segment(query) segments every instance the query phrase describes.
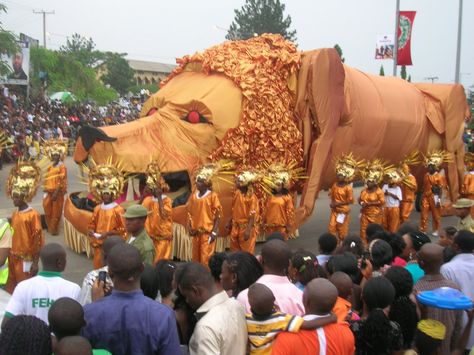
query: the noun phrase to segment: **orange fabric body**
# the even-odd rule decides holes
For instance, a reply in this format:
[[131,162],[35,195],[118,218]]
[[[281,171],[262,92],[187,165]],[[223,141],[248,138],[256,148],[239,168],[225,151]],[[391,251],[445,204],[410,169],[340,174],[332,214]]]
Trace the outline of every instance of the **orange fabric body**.
[[436,173],[432,175],[428,173],[426,173],[423,180],[423,194],[421,202],[421,209],[420,224],[419,228],[421,232],[427,232],[428,218],[430,211],[432,215],[432,221],[433,231],[438,231],[440,227],[441,223],[441,207],[437,207],[434,200],[434,195],[432,191],[432,186],[437,186],[442,188],[446,186],[445,179],[440,173]]
[[216,242],[209,243],[210,233],[202,233],[192,237],[192,261],[197,262],[202,264],[206,267],[208,267],[208,262],[210,258],[215,252]]
[[21,212],[17,210],[12,214],[11,225],[14,230],[14,234],[12,240],[12,247],[10,251],[8,259],[9,265],[9,276],[6,286],[6,290],[11,293],[19,282],[32,277],[28,272],[23,272],[23,261],[30,261],[39,258],[39,253],[44,244],[44,237],[42,231],[40,215],[37,211],[29,207],[28,209]]
[[286,226],[294,226],[294,206],[292,197],[288,194],[286,195],[273,195],[268,198],[266,204],[264,222],[265,235],[267,236],[275,232],[279,232],[283,234],[284,239],[287,240],[289,231]]
[[409,202],[401,201],[400,204],[400,223],[402,223],[408,220],[414,207],[414,202]]
[[[58,230],[59,222],[63,212],[64,199],[64,195],[67,191],[67,170],[63,163],[56,166],[49,166],[45,176],[44,189],[47,195],[43,200],[43,205],[46,223],[48,227],[48,231],[53,235],[58,235]],[[56,200],[54,202],[52,196],[54,191],[59,190]]]
[[361,192],[360,199],[360,203],[375,202],[379,202],[380,206],[370,206],[365,208],[361,208],[360,233],[361,238],[365,244],[366,242],[366,229],[368,224],[372,223],[383,224],[383,207],[382,207],[385,202],[384,193],[379,187],[373,192],[368,192],[367,188]]
[[[257,235],[257,219],[259,215],[259,209],[257,196],[254,194],[243,194],[238,188],[234,193],[232,208],[232,227],[230,235],[230,247],[231,251],[246,251],[253,254],[254,252]],[[254,224],[247,241],[244,240],[244,235],[247,229],[249,221],[252,216],[254,216]]]
[[[333,234],[338,236],[339,240],[343,240],[347,236],[349,227],[350,217],[350,206],[353,202],[353,191],[352,186],[349,184],[341,187],[336,182],[332,187],[329,193],[329,196],[332,202],[337,203],[343,202],[348,204],[347,205],[339,206],[335,208],[331,209],[330,219],[328,229],[329,232]],[[343,223],[337,223],[337,215],[341,213],[346,215]]]
[[[117,231],[119,236],[125,237],[125,226],[123,217],[124,209],[119,205],[109,209],[103,209],[101,204],[94,208],[91,220],[89,224],[89,230],[92,230],[96,233],[100,234],[111,231]],[[89,237],[89,240],[94,251],[93,266],[95,270],[104,266],[102,258],[102,246],[105,239],[97,239],[93,237]]]
[[383,225],[384,229],[393,233],[394,233],[398,230],[400,219],[400,208],[398,207],[385,207],[383,211],[384,214],[383,219]]
[[145,228],[148,234],[153,241],[155,249],[155,264],[158,260],[165,259],[170,259],[172,251],[172,229],[173,225],[172,216],[172,201],[169,197],[163,196],[162,201],[163,202],[164,218],[161,217],[158,200],[151,196],[145,198],[142,204],[149,212],[145,225]]

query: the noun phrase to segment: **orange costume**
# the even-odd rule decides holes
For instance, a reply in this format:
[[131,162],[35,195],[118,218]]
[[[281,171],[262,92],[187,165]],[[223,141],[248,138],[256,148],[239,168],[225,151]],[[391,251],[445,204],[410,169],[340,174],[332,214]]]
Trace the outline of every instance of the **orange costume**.
[[[377,187],[374,192],[369,192],[367,188],[362,191],[360,196],[359,201],[362,207],[361,209],[360,226],[360,235],[362,240],[366,243],[366,229],[369,224],[372,223],[382,224],[383,218],[383,206],[385,202],[384,193],[381,189]],[[364,207],[364,203],[372,203],[376,202],[379,203],[379,206],[370,206]]]
[[31,275],[29,271],[32,262],[38,260],[40,251],[44,244],[44,238],[42,230],[40,215],[38,212],[30,207],[20,211],[15,211],[12,216],[11,225],[14,231],[12,242],[12,247],[10,250],[8,260],[9,274],[6,289],[9,293],[13,293],[15,288],[18,283],[36,275]]
[[328,229],[329,232],[335,235],[337,235],[340,241],[346,237],[348,233],[350,218],[350,204],[354,203],[353,196],[353,190],[351,184],[346,184],[343,186],[339,186],[337,182],[333,184],[330,190],[329,195],[332,203],[345,203],[344,205],[338,206],[331,209],[330,219]]
[[[257,235],[256,220],[259,213],[259,209],[257,196],[253,193],[243,194],[238,188],[234,193],[232,208],[232,227],[230,235],[230,247],[231,251],[246,251],[253,254],[254,252]],[[247,229],[250,219],[253,215],[254,219],[254,224],[247,242],[244,238],[244,235]]]
[[400,203],[400,223],[402,223],[409,219],[409,218],[414,206],[416,190],[417,190],[417,185],[416,178],[411,174],[405,177],[409,184],[403,184],[405,183],[400,184],[402,191],[402,200]]
[[[115,231],[122,237],[125,237],[125,226],[123,216],[124,210],[121,206],[114,202],[104,205],[103,203],[95,207],[89,225],[89,230],[91,230],[98,234],[102,234],[106,232]],[[95,237],[89,237],[90,243],[94,250],[93,266],[95,270],[104,266],[102,258],[102,247],[104,239],[98,239]]]
[[423,192],[421,204],[420,231],[426,232],[429,212],[431,211],[433,220],[433,231],[438,231],[440,227],[441,214],[441,210],[440,201],[434,201],[439,199],[438,195],[435,196],[432,189],[435,188],[439,189],[440,191],[446,186],[446,182],[444,177],[438,171],[433,174],[426,173],[423,180]]
[[172,233],[173,223],[171,215],[172,215],[172,200],[168,197],[162,194],[163,212],[164,216],[162,217],[160,213],[160,208],[158,198],[151,196],[145,198],[142,204],[149,212],[145,225],[145,228],[148,234],[153,241],[155,249],[155,264],[158,260],[165,259],[170,259],[172,256]]
[[295,221],[295,217],[293,200],[290,194],[286,194],[284,195],[272,195],[267,199],[264,222],[264,229],[267,236],[273,233],[280,232],[286,241],[288,239],[290,230],[287,229],[293,226]]
[[187,210],[191,231],[195,233],[192,240],[192,261],[199,262],[207,267],[209,258],[214,254],[216,244],[215,240],[211,243],[209,242],[214,225],[214,221],[216,217],[220,216],[222,208],[219,200],[217,194],[209,190],[202,196],[198,198],[199,192],[197,191],[192,193],[187,204]]
[[[473,200],[474,200],[474,171],[468,171],[464,176],[463,182],[461,186],[461,195],[466,198]],[[474,215],[474,206],[472,207],[471,208],[471,217],[473,217]]]
[[[43,206],[45,214],[46,223],[48,227],[48,231],[53,235],[57,235],[59,222],[63,212],[64,196],[67,191],[67,170],[63,163],[59,161],[59,164],[55,166],[49,166],[45,177],[44,189],[45,193],[43,200]],[[58,191],[55,201],[53,199],[53,195],[55,191]]]

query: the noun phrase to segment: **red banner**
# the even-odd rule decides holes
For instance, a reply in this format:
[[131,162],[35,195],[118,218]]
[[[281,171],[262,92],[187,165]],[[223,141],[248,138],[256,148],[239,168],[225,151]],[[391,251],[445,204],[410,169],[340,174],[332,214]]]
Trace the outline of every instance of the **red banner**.
[[399,11],[399,23],[397,36],[398,40],[397,65],[412,65],[411,52],[411,37],[414,19],[417,11]]

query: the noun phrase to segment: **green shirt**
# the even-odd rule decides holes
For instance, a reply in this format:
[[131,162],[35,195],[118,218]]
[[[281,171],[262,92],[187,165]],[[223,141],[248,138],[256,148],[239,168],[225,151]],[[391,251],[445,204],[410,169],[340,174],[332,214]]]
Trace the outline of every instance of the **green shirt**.
[[144,228],[141,233],[136,236],[137,237],[132,236],[128,238],[127,243],[137,248],[139,251],[143,262],[153,266],[155,255],[155,251],[153,243],[151,239]]
[[467,230],[471,232],[474,232],[474,221],[471,216],[472,215],[469,215],[459,221],[457,228],[459,230]]

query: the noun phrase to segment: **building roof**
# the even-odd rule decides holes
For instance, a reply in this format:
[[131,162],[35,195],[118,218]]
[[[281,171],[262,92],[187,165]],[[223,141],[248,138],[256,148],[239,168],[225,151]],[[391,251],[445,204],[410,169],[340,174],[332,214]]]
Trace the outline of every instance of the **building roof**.
[[176,66],[177,65],[154,62],[145,61],[128,59],[127,60],[131,68],[136,71],[144,71],[169,74]]

